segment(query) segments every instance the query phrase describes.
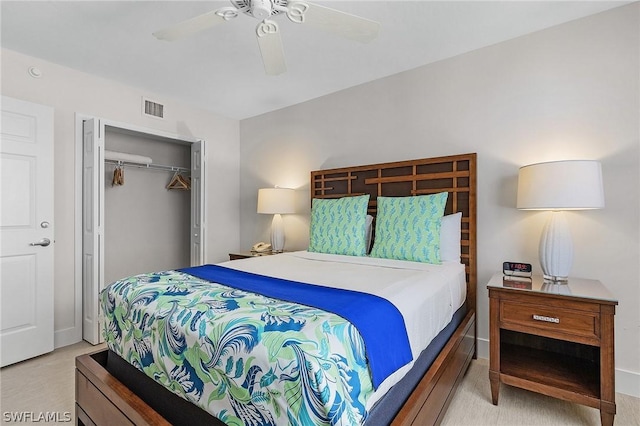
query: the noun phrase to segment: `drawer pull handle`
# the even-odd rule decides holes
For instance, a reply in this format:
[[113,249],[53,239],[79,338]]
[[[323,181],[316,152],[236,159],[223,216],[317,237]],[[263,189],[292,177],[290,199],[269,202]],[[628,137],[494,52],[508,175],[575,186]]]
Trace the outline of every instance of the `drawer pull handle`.
[[559,324],[560,320],[560,319],[555,317],[551,317],[534,314],[533,313],[533,318],[534,320],[547,322]]

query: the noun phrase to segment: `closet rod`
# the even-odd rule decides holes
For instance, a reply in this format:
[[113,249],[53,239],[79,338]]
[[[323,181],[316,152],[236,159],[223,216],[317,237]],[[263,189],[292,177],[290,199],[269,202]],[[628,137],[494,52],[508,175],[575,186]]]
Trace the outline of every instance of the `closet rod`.
[[189,173],[191,170],[187,168],[183,167],[155,164],[143,164],[137,163],[118,160],[114,160],[104,159],[105,163],[110,164],[121,166],[130,166],[140,168],[159,170]]

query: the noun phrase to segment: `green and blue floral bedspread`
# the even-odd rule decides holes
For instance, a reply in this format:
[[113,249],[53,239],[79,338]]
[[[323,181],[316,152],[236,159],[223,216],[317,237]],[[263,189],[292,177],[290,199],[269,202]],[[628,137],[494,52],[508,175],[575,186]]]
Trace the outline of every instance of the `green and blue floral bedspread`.
[[169,390],[194,403],[229,425],[361,425],[366,418],[365,403],[373,391],[362,338],[353,325],[339,316],[319,309],[282,301],[203,280],[177,270],[135,276],[115,282],[101,293],[101,304],[104,315],[103,332],[109,348]]

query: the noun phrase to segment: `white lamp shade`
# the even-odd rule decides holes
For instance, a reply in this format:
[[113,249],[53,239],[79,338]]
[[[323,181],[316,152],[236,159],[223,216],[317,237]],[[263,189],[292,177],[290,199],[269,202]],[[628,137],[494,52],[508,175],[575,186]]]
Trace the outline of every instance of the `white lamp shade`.
[[604,207],[604,196],[601,166],[600,162],[588,160],[570,160],[553,162],[539,163],[521,167],[519,171],[517,201],[517,208],[527,210],[570,210],[599,209]]
[[295,209],[294,190],[287,188],[263,188],[258,191],[257,213],[268,214],[288,214],[295,213]]

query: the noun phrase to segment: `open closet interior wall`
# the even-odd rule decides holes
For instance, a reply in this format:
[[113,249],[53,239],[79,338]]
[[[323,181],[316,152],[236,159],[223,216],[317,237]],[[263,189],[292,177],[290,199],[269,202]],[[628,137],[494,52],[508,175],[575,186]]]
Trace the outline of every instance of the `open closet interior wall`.
[[[190,223],[191,203],[189,190],[167,189],[175,171],[161,170],[124,164],[121,169],[123,173],[121,185],[113,185],[114,172],[117,165],[105,162],[104,221],[104,285],[124,277],[147,272],[190,266]],[[107,127],[105,131],[105,150],[150,157],[153,165],[166,165],[191,169],[190,145],[162,139],[143,134],[128,132],[115,128]]]

